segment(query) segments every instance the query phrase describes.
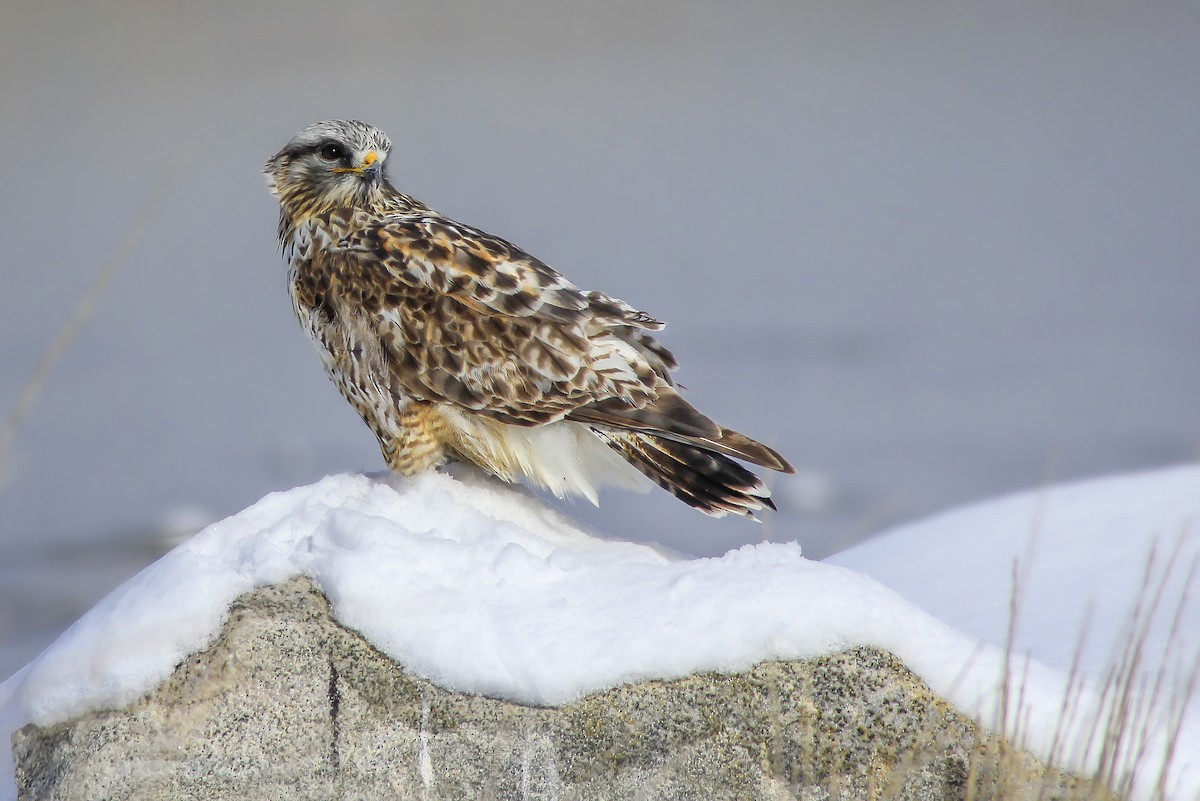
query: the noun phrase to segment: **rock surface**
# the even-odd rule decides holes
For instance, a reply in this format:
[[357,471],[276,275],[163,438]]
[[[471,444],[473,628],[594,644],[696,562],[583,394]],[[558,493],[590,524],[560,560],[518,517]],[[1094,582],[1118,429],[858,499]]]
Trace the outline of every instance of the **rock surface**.
[[126,709],[94,713],[50,728],[26,727],[13,736],[21,801],[136,798],[145,801],[172,799],[697,799],[962,799],[1107,798],[1087,783],[1045,768],[1026,754],[988,739],[889,654],[867,648],[809,661],[764,663],[741,675],[710,674],[622,687],[558,708],[536,708],[448,691],[408,673],[331,617],[326,599],[306,578],[242,595],[211,647],[186,659],[160,687]]

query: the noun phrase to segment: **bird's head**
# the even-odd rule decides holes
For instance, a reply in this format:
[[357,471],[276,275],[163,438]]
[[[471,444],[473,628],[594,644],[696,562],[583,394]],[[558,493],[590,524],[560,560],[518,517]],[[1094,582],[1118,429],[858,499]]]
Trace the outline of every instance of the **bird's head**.
[[289,143],[267,162],[264,171],[269,189],[279,200],[285,215],[295,219],[334,208],[370,206],[375,198],[389,189],[384,174],[385,163],[391,144],[387,136],[375,127],[359,121],[347,120],[330,120],[310,125],[294,136]]

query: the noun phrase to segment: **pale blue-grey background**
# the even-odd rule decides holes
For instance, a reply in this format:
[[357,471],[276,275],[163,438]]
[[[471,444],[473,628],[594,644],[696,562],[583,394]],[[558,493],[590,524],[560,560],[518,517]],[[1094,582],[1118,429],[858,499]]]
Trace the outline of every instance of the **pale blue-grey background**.
[[274,237],[275,209],[259,178],[261,163],[305,123],[334,116],[357,116],[382,126],[395,141],[390,170],[397,185],[447,213],[516,241],[585,286],[618,295],[671,323],[663,339],[679,354],[693,401],[724,422],[775,445],[802,469],[800,478],[774,482],[782,510],[765,524],[707,520],[665,495],[608,495],[598,513],[577,507],[598,530],[712,555],[750,541],[798,539],[817,558],[897,522],[984,497],[1057,480],[1194,460],[1200,443],[1200,102],[1200,4],[1163,2],[615,2],[138,2],[6,3],[0,11],[0,254],[0,410],[11,409],[46,349],[163,176],[175,175],[145,234],[54,373],[0,468],[0,677],[16,669],[97,598],[156,555],[174,530],[234,512],[264,494],[338,471],[381,469],[373,438],[327,382],[291,315]]

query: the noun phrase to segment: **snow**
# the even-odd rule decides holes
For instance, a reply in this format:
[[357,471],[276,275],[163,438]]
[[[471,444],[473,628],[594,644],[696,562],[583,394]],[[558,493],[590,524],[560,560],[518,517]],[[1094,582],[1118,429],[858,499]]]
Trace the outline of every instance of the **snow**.
[[[840,566],[805,560],[796,544],[751,544],[716,558],[685,560],[658,548],[588,533],[531,494],[470,472],[426,475],[412,481],[356,475],[334,475],[312,485],[274,494],[197,534],[103,600],[30,664],[0,686],[0,737],[29,722],[50,725],[94,709],[123,707],[165,678],[185,655],[205,647],[219,627],[230,602],[241,593],[300,574],[312,576],[330,598],[335,615],[405,667],[446,687],[534,704],[557,705],[625,682],[685,676],[698,671],[741,671],[762,660],[807,658],[858,645],[875,645],[895,653],[939,694],[990,727],[1000,722],[998,679],[1005,672],[1004,652],[946,624],[868,576]],[[1064,489],[1064,508],[1078,511],[1063,527],[1049,514],[1045,532],[1074,531],[1073,543],[1044,538],[1042,545],[1058,542],[1065,554],[1121,539],[1116,530],[1137,531],[1145,518],[1156,528],[1172,528],[1174,518],[1158,511],[1200,507],[1200,469]],[[958,531],[953,546],[968,554],[979,549],[985,562],[1000,558],[1023,511],[1003,505],[930,521],[926,541],[920,525],[887,538],[879,546],[907,537],[921,544],[919,553],[901,548],[858,559],[862,570],[879,570],[906,561],[940,560],[927,578],[930,605],[947,615],[959,600],[1007,602],[1007,586],[973,582],[951,555],[930,545]],[[1021,712],[1026,745],[1043,756],[1050,752],[1069,684],[1062,672],[1032,662],[1016,668],[1025,678]],[[1183,731],[1170,786],[1181,800],[1200,793],[1200,729]],[[15,800],[11,756],[5,748],[0,801]],[[1082,743],[1089,727],[1082,715],[1066,733],[1067,742]],[[1060,594],[1070,595],[1074,573],[1061,581]],[[1050,614],[1037,619],[1052,629]],[[1071,765],[1087,763],[1077,752]]]
[[1013,651],[1032,654],[1046,665],[1069,671],[1078,650],[1080,671],[1101,678],[1123,643],[1148,574],[1150,587],[1163,589],[1158,611],[1145,624],[1145,676],[1163,668],[1169,681],[1185,680],[1200,653],[1200,599],[1186,599],[1187,580],[1200,593],[1200,468],[1179,468],[1058,486],[952,511],[924,521],[894,529],[830,558],[826,562],[865,572],[953,627],[1002,647],[1009,636],[1015,562],[1020,603]]

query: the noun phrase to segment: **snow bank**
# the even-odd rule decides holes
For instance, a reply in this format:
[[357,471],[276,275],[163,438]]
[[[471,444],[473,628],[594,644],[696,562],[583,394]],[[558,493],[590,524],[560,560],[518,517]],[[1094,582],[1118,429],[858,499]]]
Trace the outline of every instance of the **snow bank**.
[[[1163,591],[1158,613],[1146,622],[1142,673],[1148,677],[1163,669],[1166,682],[1184,681],[1200,652],[1200,576],[1192,572],[1200,569],[1200,467],[1179,468],[1051,487],[969,507],[889,531],[826,560],[870,575],[951,626],[995,645],[1004,645],[1009,635],[1014,561],[1019,561],[1020,607],[1013,650],[1065,671],[1079,652],[1079,667],[1085,675],[1101,677],[1127,643],[1131,611],[1137,607],[1149,574],[1150,589]],[[1192,598],[1186,596],[1191,577]]]
[[[989,726],[997,722],[997,678],[1003,673],[1004,653],[952,629],[873,580],[844,568],[804,560],[797,545],[763,544],[743,547],[720,558],[682,561],[648,546],[600,538],[585,532],[527,493],[474,475],[431,474],[407,483],[346,474],[267,498],[191,538],[98,604],[34,662],[0,686],[0,737],[31,721],[46,726],[93,709],[123,706],[165,678],[184,656],[206,646],[236,595],[302,573],[312,576],[330,598],[335,616],[408,669],[451,689],[481,693],[525,703],[556,705],[621,683],[689,675],[698,671],[739,671],[765,659],[809,658],[859,644],[879,646],[898,655],[936,691]],[[1024,693],[1026,730],[1032,750],[1048,754],[1066,689],[1063,675],[1033,663]],[[1185,799],[1200,789],[1200,767],[1181,767],[1174,780]],[[0,799],[15,799],[11,760],[4,762]]]

